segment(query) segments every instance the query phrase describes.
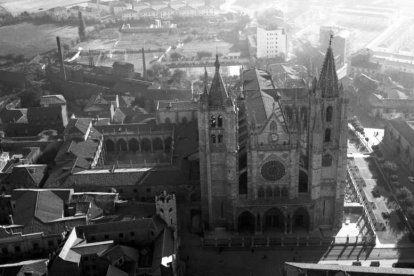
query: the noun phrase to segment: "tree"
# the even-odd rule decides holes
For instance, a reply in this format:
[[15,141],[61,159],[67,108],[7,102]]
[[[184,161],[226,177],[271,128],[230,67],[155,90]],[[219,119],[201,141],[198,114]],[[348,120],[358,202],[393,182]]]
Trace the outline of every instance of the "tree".
[[81,41],[84,41],[86,37],[86,27],[85,22],[83,18],[82,14],[79,10],[78,16],[79,18],[79,22],[78,31],[79,37]]
[[406,212],[408,208],[413,206],[414,205],[413,196],[410,190],[409,191],[406,187],[402,187],[401,189],[397,191],[396,195],[398,199],[402,209]]
[[37,93],[33,91],[25,91],[20,97],[20,104],[22,108],[35,107],[41,106],[40,105],[40,95]]
[[212,57],[212,53],[207,51],[198,51],[197,54],[198,59],[202,59],[204,57]]
[[177,52],[174,52],[170,54],[170,59],[173,60],[178,60],[183,57],[183,55]]

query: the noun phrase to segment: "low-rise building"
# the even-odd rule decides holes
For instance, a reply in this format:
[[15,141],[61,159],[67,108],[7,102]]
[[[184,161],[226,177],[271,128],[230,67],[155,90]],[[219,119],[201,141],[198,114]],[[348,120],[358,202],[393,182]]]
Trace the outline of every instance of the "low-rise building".
[[383,141],[385,147],[392,152],[396,153],[397,156],[399,156],[401,161],[407,166],[410,171],[414,171],[414,121],[406,121],[402,119],[398,118],[386,122]]

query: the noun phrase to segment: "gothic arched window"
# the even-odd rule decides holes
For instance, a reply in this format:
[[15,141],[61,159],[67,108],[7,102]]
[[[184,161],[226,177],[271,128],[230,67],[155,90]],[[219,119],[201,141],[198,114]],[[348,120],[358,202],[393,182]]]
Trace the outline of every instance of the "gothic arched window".
[[259,198],[263,198],[265,194],[264,188],[263,187],[259,187],[258,192],[258,196]]
[[273,196],[273,191],[271,187],[267,187],[266,190],[266,197],[268,198],[272,198]]
[[212,143],[216,143],[216,135],[212,134],[214,135],[211,135],[211,141]]
[[333,109],[332,106],[328,106],[330,107],[327,107],[326,112],[326,120],[327,122],[331,122],[332,120],[333,113]]
[[301,118],[303,127],[305,130],[307,127],[307,118],[308,114],[307,113],[307,109],[306,107],[302,107],[301,110],[301,116],[300,114]]
[[331,140],[331,129],[329,128],[328,127],[325,131],[324,141],[326,142],[330,142]]
[[285,109],[285,114],[289,122],[292,120],[293,114],[292,108],[290,106],[286,106]]
[[281,192],[281,196],[284,197],[288,197],[288,191],[287,187],[283,187]]
[[213,115],[212,114],[210,121],[210,125],[212,128],[216,127],[216,117]]
[[222,143],[223,141],[223,135],[219,134],[218,137],[218,143]]
[[325,154],[322,158],[322,166],[325,167],[330,167],[332,164],[333,160],[331,155],[329,154]]
[[277,125],[275,121],[272,121],[270,125],[270,130],[273,134],[274,133],[277,131]]
[[218,115],[217,126],[219,127],[223,127],[223,117],[220,115]]

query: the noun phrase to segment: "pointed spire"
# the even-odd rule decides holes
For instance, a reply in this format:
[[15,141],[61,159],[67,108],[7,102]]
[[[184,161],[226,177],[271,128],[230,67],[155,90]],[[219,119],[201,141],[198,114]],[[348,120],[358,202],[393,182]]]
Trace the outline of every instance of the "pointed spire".
[[322,97],[326,97],[329,98],[338,96],[339,89],[338,84],[338,79],[335,66],[335,61],[333,53],[331,46],[333,37],[333,35],[331,35],[328,48],[326,53],[325,58],[321,72],[319,78],[318,87],[321,91]]
[[213,78],[208,96],[209,100],[209,105],[212,106],[223,106],[228,105],[229,102],[227,100],[229,97],[225,86],[222,78],[219,71],[220,65],[218,57],[218,55],[216,55],[215,68],[216,68],[215,73]]
[[219,71],[220,67],[219,58],[217,53],[216,55],[216,59],[214,64],[216,69],[216,72]]
[[204,67],[205,72],[204,73],[204,94],[208,94],[207,90],[208,88],[207,89],[208,83],[208,75],[206,67]]

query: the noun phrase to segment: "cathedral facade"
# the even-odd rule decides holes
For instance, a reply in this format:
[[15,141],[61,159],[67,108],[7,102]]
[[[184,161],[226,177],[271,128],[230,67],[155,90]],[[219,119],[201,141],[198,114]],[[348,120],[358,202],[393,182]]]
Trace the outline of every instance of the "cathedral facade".
[[313,231],[321,228],[338,229],[342,224],[346,170],[347,146],[347,100],[337,78],[332,50],[329,46],[319,78],[315,78],[309,88],[278,89],[274,87],[271,76],[263,70],[253,69],[244,71],[241,76],[242,86],[241,93],[236,97],[229,95],[220,74],[218,58],[215,63],[216,71],[209,89],[205,85],[205,90],[198,103],[198,128],[202,219],[205,227],[210,230],[219,227],[223,227],[229,230],[259,234],[272,232],[293,233],[300,231]]

